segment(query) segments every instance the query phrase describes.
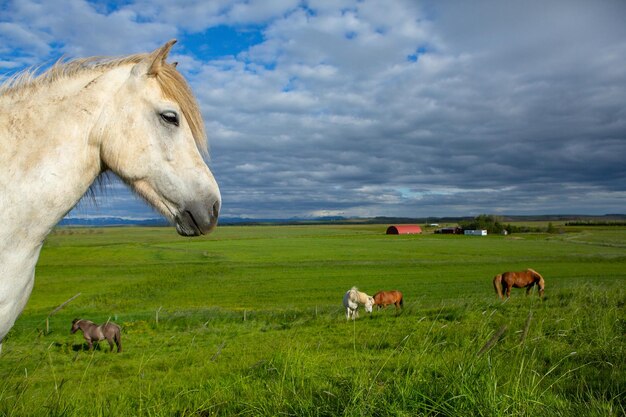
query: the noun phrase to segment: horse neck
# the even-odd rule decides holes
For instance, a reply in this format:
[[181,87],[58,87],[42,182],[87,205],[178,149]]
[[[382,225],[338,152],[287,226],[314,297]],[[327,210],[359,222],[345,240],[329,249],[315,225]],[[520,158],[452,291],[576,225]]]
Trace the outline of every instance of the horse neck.
[[80,320],[79,323],[79,328],[81,328],[81,330],[85,330],[96,325],[96,324],[89,320]]
[[[98,146],[91,131],[97,120],[103,105],[121,83],[113,76],[101,76],[95,81],[99,74],[87,72],[71,79],[63,79],[29,89],[27,94],[3,94],[0,98],[0,152],[0,166],[9,168],[0,174],[0,224],[4,225],[0,233],[0,253],[20,247],[31,251],[40,246],[48,233],[79,200],[102,170]],[[122,80],[121,74],[117,70],[117,79]]]
[[[28,89],[24,92],[6,90],[0,94],[0,191],[0,280],[0,340],[7,333],[26,304],[33,287],[35,266],[45,238],[52,229],[79,200],[101,171],[99,144],[95,142],[91,130],[97,121],[103,106],[123,81],[123,68],[100,77],[101,82],[94,81],[98,74],[82,74],[71,80],[60,80]],[[125,68],[126,78],[131,69]]]
[[531,275],[534,283],[538,284],[542,286],[543,286],[543,278],[539,273],[532,269],[528,268],[527,270]]

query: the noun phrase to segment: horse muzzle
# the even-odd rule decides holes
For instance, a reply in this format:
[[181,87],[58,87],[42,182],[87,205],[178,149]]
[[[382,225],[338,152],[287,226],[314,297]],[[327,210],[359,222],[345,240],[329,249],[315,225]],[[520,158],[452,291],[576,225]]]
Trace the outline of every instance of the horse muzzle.
[[221,203],[220,199],[216,199],[208,208],[204,203],[198,202],[194,202],[189,204],[175,217],[176,229],[179,234],[183,236],[195,236],[204,235],[210,233],[217,225]]

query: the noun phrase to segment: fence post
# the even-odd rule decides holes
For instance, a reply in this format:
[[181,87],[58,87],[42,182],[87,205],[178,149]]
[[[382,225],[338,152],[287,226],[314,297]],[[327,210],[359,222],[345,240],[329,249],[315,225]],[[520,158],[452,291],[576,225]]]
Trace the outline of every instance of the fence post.
[[76,298],[81,295],[81,293],[77,293],[77,294],[70,298],[50,312],[46,319],[46,334],[50,333],[49,332],[49,318],[55,314],[59,311],[69,303]]
[[480,356],[492,347],[504,333],[508,327],[504,324],[491,338],[481,349],[476,356]]
[[522,334],[520,338],[520,343],[524,344],[527,336],[532,318],[532,310],[530,310],[528,316]]

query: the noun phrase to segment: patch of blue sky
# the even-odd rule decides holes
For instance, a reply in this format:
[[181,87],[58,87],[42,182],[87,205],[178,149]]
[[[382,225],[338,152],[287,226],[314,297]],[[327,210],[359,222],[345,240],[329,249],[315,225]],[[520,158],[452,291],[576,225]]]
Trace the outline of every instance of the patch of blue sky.
[[288,92],[292,91],[296,89],[296,84],[298,80],[298,77],[290,77],[287,83],[283,88],[282,91],[284,92]]
[[118,11],[129,5],[134,2],[131,0],[109,0],[105,2],[98,0],[86,0],[98,13],[109,14]]
[[422,55],[427,54],[428,50],[426,46],[421,46],[416,49],[415,53],[411,54],[407,56],[407,60],[413,62],[417,62]]
[[66,60],[69,59],[61,50],[64,45],[62,42],[53,41],[48,44],[50,50],[48,55],[43,57],[38,61],[33,61],[33,55],[30,51],[19,48],[14,49],[3,54],[3,58],[0,63],[0,71],[4,79],[12,76],[17,73],[27,70],[33,70],[38,74],[43,72],[50,68],[56,62],[60,59]]
[[303,10],[309,18],[310,17],[315,17],[318,15],[317,11],[309,7],[308,4],[305,3],[300,5],[302,11]]
[[388,27],[384,26],[380,26],[376,28],[375,27],[375,32],[380,35],[385,35],[388,33],[389,29]]
[[185,49],[197,58],[206,61],[237,55],[248,50],[253,46],[262,43],[264,40],[263,30],[265,26],[250,26],[240,27],[221,25],[206,29],[205,31],[198,33],[188,33],[184,35],[181,44],[184,44]]

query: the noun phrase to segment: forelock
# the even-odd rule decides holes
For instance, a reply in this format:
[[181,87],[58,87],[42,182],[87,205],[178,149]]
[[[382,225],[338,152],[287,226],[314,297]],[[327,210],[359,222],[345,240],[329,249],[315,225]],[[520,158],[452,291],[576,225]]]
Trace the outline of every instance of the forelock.
[[180,107],[183,114],[189,125],[195,141],[198,147],[203,154],[207,154],[207,140],[202,117],[198,104],[188,84],[182,75],[176,69],[174,65],[166,64],[160,67],[159,72],[155,75],[156,79],[160,86],[164,97],[177,103]]

